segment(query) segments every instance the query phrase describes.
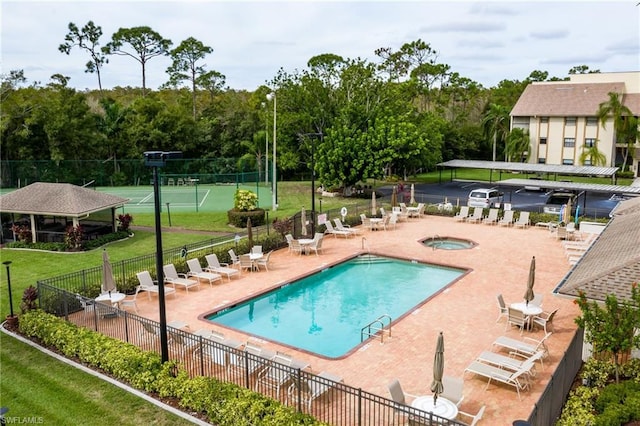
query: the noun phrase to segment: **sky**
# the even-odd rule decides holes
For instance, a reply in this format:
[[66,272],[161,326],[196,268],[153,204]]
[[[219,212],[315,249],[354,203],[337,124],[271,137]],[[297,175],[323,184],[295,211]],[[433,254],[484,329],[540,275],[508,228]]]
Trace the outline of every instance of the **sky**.
[[[252,91],[272,81],[280,68],[289,73],[305,69],[308,60],[317,55],[329,53],[352,59],[360,58],[378,62],[375,50],[384,46],[398,51],[402,45],[419,39],[427,43],[438,53],[437,62],[449,65],[451,70],[486,87],[493,87],[503,80],[525,80],[533,70],[548,71],[550,77],[565,78],[572,67],[582,65],[603,72],[640,71],[640,6],[636,0],[570,1],[430,1],[305,1],[242,1],[56,1],[0,0],[1,28],[1,73],[6,74],[12,70],[23,70],[29,83],[47,84],[54,73],[70,77],[69,86],[82,90],[98,88],[97,75],[85,72],[89,54],[76,47],[67,55],[57,50],[68,32],[69,22],[81,28],[90,21],[102,28],[101,46],[106,45],[118,29],[147,26],[173,42],[174,48],[190,36],[215,49],[203,62],[208,70],[214,70],[226,75],[226,85],[232,89]],[[131,57],[113,55],[101,71],[104,88],[123,86],[142,87],[141,65]],[[169,57],[156,57],[147,62],[147,88],[156,89],[168,80]]]

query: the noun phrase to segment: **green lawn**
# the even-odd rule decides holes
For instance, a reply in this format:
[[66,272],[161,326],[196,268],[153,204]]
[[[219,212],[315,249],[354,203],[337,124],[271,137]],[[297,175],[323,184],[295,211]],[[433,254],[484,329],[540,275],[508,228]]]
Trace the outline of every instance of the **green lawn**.
[[191,423],[160,408],[109,383],[59,361],[3,333],[0,333],[0,406],[10,408],[5,417],[35,418],[34,423],[54,425],[187,425]]

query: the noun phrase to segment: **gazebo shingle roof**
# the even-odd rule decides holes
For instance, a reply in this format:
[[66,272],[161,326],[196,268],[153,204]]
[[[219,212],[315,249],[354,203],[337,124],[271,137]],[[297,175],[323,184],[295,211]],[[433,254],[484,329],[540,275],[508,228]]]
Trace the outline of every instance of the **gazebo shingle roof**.
[[73,217],[78,217],[99,211],[124,205],[129,200],[127,199],[66,183],[51,183],[37,182],[7,194],[0,196],[0,212]]
[[605,300],[608,294],[614,294],[618,300],[629,300],[631,295],[631,284],[640,282],[640,225],[640,197],[623,202],[605,229],[563,281],[557,290],[559,294],[576,297],[582,292],[591,300]]

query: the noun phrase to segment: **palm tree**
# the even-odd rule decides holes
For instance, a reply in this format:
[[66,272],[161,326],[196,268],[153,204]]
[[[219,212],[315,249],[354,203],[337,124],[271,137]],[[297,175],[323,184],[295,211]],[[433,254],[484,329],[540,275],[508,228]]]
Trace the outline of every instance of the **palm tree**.
[[579,158],[580,163],[584,165],[588,159],[590,165],[595,166],[605,166],[607,161],[606,155],[599,150],[597,145],[598,139],[592,146],[588,147],[585,146]]
[[482,120],[482,125],[486,136],[489,136],[493,138],[492,161],[496,162],[496,150],[497,142],[505,139],[508,131],[509,123],[509,110],[505,106],[493,104],[489,104],[489,108],[486,112]]
[[505,155],[508,161],[526,162],[531,154],[530,138],[528,130],[521,128],[513,128],[506,138]]
[[622,171],[624,172],[626,168],[629,152],[632,150],[638,135],[637,126],[637,121],[633,132],[632,128],[633,122],[633,115],[630,109],[622,103],[622,95],[615,92],[610,92],[608,101],[600,103],[596,115],[603,128],[606,129],[606,123],[610,117],[613,121],[615,136],[615,140],[616,146],[618,143],[626,145],[623,149],[623,167]]

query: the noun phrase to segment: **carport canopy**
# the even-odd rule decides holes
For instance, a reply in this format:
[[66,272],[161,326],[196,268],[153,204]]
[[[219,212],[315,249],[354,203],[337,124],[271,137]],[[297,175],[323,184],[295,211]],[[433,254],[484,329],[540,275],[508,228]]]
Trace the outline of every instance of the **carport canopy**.
[[[552,173],[556,175],[597,176],[611,177],[615,183],[615,174],[619,168],[612,167],[579,166],[534,164],[526,163],[471,160],[451,160],[437,164],[439,167],[458,168],[470,168],[496,170],[510,172],[537,173],[535,174]],[[577,192],[595,192],[630,195],[640,195],[640,187],[616,185],[596,184],[566,181],[534,179],[507,179],[494,182],[499,185],[516,187],[534,190],[555,190],[562,189]]]

